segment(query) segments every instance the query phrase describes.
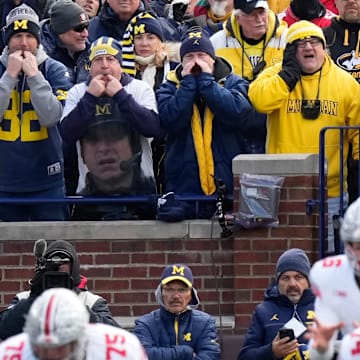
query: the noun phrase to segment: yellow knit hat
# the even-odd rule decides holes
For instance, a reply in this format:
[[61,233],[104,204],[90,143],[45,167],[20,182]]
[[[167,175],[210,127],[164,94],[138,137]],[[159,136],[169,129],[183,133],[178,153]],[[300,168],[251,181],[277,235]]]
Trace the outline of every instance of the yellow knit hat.
[[322,29],[313,23],[308,21],[302,20],[291,25],[288,30],[286,40],[287,44],[290,44],[298,40],[302,40],[307,38],[314,37],[318,38],[323,42],[324,48],[326,43],[326,42]]

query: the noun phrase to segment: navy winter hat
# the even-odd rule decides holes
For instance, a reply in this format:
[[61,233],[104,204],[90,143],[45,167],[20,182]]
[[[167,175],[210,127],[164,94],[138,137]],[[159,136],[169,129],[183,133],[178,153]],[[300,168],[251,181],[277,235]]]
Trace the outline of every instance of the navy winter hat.
[[90,63],[96,56],[103,55],[112,55],[118,60],[121,65],[122,61],[122,51],[120,42],[111,37],[103,36],[93,42],[91,45],[89,57]]
[[38,15],[36,13],[32,8],[25,4],[16,7],[10,11],[6,17],[5,40],[5,44],[8,44],[9,40],[15,33],[22,32],[27,32],[32,34],[37,40],[40,44],[40,27]]
[[174,265],[170,265],[166,266],[162,274],[161,279],[161,284],[164,285],[168,284],[170,282],[177,280],[181,281],[187,286],[191,288],[193,284],[193,277],[191,269],[186,265],[182,264],[172,264]]
[[204,52],[211,56],[214,60],[216,57],[214,48],[209,38],[202,30],[198,27],[193,30],[191,28],[186,34],[182,41],[180,49],[180,56],[182,61],[184,56],[188,53],[193,52]]
[[143,12],[145,13],[141,13],[131,20],[131,23],[134,37],[136,35],[147,33],[151,33],[154,34],[159,37],[159,38],[162,42],[164,39],[162,28],[158,19],[153,16],[149,13]]
[[305,252],[302,249],[294,248],[286,251],[280,256],[277,262],[276,267],[276,278],[277,283],[281,274],[287,271],[296,271],[304,275],[308,280],[310,271],[310,262]]

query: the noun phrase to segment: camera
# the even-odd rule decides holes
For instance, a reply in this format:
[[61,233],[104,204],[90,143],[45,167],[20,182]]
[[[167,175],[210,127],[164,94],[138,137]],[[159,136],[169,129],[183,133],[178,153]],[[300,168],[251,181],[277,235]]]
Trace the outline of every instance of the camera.
[[255,79],[260,72],[266,67],[266,62],[263,60],[257,63],[253,69],[253,78]]
[[73,281],[69,273],[65,272],[59,271],[60,266],[67,263],[70,263],[70,259],[66,258],[65,259],[58,256],[54,256],[48,259],[43,259],[44,263],[42,267],[43,276],[42,277],[42,288],[43,290],[51,288],[56,288],[61,287],[71,289],[73,288]]
[[318,118],[320,114],[321,104],[320,100],[302,100],[301,103],[301,113],[305,119],[312,120],[314,120]]
[[73,284],[72,280],[70,276],[67,272],[49,271],[45,272],[44,272],[43,276],[42,281],[43,290],[53,288],[58,288],[62,287],[63,288],[71,289],[73,288]]

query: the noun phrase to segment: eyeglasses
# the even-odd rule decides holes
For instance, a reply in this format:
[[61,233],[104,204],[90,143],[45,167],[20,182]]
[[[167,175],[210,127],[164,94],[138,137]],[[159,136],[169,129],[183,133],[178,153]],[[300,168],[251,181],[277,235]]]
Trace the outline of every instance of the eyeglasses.
[[88,24],[86,25],[79,25],[74,28],[73,27],[73,31],[78,32],[76,33],[80,33],[84,31],[85,30],[87,30],[89,25]]
[[296,44],[298,48],[305,48],[308,43],[311,45],[309,46],[315,47],[319,46],[322,43],[320,39],[315,38],[311,38],[309,39],[301,40],[297,41],[297,43]]
[[191,289],[192,288],[176,288],[164,287],[163,290],[164,293],[170,295],[174,295],[178,293],[178,294],[183,295],[187,294]]

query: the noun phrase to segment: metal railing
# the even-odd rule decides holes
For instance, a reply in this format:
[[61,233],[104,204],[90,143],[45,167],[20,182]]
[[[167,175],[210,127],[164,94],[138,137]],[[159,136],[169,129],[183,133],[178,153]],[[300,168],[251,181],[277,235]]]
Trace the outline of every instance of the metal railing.
[[[31,196],[27,197],[20,197],[8,198],[0,197],[0,204],[23,204],[28,205],[57,203],[66,204],[86,204],[90,205],[107,204],[142,203],[153,203],[155,207],[158,199],[161,195],[154,195],[142,196],[120,196],[116,195],[102,196],[70,196],[47,198],[49,197],[40,197],[32,198]],[[207,195],[191,196],[175,195],[175,200],[191,202],[195,204],[195,219],[198,218],[200,207],[202,203],[207,203],[212,202],[215,204],[218,200],[218,195],[205,196]],[[230,196],[226,196],[226,199],[232,200],[232,195]],[[214,204],[214,214],[218,208]]]
[[[326,175],[326,164],[325,145],[326,147],[325,136],[328,130],[335,130],[339,131],[340,148],[339,165],[340,186],[339,217],[343,217],[344,213],[346,209],[344,205],[344,167],[343,169],[344,160],[347,161],[344,157],[344,151],[345,133],[349,130],[360,130],[360,126],[329,126],[321,129],[319,137],[319,214],[319,254],[322,259],[326,254],[326,249],[325,249],[327,234],[325,234],[327,209],[327,197],[326,190],[327,192]],[[338,243],[336,247],[337,253],[341,252],[341,247]],[[360,188],[360,166],[357,180]],[[334,241],[340,242],[339,236]],[[358,135],[360,141],[360,131]]]

